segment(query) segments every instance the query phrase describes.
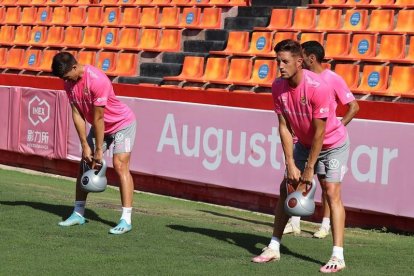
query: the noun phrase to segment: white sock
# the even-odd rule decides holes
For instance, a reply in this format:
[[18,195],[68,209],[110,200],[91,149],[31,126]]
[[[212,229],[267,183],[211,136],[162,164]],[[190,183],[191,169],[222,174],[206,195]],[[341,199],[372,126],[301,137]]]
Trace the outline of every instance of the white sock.
[[75,201],[74,209],[74,213],[75,212],[80,215],[83,216],[84,216],[86,201]]
[[272,237],[270,242],[268,246],[270,248],[276,251],[279,251],[280,247],[280,239],[276,237]]
[[322,227],[329,231],[330,229],[330,218],[328,217],[323,217],[322,224],[321,222],[321,227]]
[[292,216],[291,219],[291,224],[297,227],[298,228],[300,227],[300,223],[301,217],[296,216]]
[[122,213],[121,220],[123,219],[129,224],[131,224],[131,217],[132,211],[132,207],[122,207]]
[[343,247],[333,246],[333,250],[332,257],[335,257],[339,259],[344,260]]

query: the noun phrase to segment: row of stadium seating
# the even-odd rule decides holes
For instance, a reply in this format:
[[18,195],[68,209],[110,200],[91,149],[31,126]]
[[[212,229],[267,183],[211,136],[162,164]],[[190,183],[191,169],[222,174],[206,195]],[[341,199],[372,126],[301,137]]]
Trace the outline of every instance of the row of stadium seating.
[[0,0],[0,6],[140,6],[138,7],[147,6],[227,6],[231,7],[236,6],[247,6],[249,3],[245,0],[103,0],[99,1],[95,0]]
[[177,7],[166,7],[162,9],[156,8],[126,8],[122,11],[118,8],[111,8],[91,7],[87,8],[83,7],[73,7],[69,9],[68,7],[42,7],[38,8],[32,7],[25,7],[23,8],[13,7],[6,8],[0,8],[0,24],[7,25],[43,25],[86,26],[108,26],[131,27],[177,28],[207,29],[221,28],[222,8],[202,8],[186,7],[181,10]]
[[317,2],[309,5],[309,7],[332,8],[360,8],[358,7],[365,8],[401,8],[414,7],[414,0],[324,0],[320,4],[318,0],[313,2]]
[[347,10],[344,15],[342,9],[322,9],[322,10],[302,8],[298,8],[294,10],[290,9],[273,9],[269,25],[265,27],[256,27],[255,30],[290,30],[303,31],[324,32],[328,31],[343,32],[380,33],[414,33],[413,24],[414,26],[414,10],[403,10],[397,11],[390,9],[382,9],[369,11],[365,9],[351,10]]

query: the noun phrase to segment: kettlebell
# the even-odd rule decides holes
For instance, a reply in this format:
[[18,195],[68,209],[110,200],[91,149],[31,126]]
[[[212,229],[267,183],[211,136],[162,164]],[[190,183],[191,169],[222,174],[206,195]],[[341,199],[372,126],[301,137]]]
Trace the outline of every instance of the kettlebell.
[[313,179],[312,182],[306,185],[304,192],[297,189],[302,185],[299,184],[295,190],[292,184],[287,181],[286,182],[287,189],[288,195],[285,201],[284,208],[287,215],[294,216],[309,216],[314,213],[315,207],[314,197],[316,189],[316,184]]
[[103,158],[100,170],[92,169],[87,165],[86,161],[83,161],[83,173],[81,178],[80,185],[83,190],[87,192],[102,192],[106,189],[107,183],[107,179],[105,175],[107,167],[106,162]]

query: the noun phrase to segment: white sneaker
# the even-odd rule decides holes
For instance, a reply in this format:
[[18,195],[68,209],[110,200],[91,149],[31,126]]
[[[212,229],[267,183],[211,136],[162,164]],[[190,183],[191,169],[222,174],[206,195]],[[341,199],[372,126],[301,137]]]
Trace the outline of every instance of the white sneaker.
[[315,238],[322,239],[328,236],[329,234],[329,230],[328,230],[324,227],[320,227],[318,231],[313,234],[314,239]]
[[335,273],[345,269],[346,265],[345,266],[345,261],[337,258],[336,257],[332,257],[328,262],[328,263],[320,268],[320,272],[325,273]]
[[280,254],[279,250],[275,250],[268,247],[266,247],[261,251],[263,252],[259,255],[253,258],[252,257],[252,262],[259,263],[266,263],[272,261],[276,261],[280,259]]
[[295,235],[300,235],[301,233],[300,225],[299,227],[295,225],[294,225],[290,222],[288,222],[285,227],[283,234],[288,234],[293,233]]

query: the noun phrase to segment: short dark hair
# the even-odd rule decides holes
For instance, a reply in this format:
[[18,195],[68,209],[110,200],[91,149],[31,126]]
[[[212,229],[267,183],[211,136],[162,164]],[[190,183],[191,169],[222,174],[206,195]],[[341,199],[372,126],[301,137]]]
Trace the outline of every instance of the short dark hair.
[[275,45],[274,50],[276,53],[284,51],[290,52],[292,55],[301,56],[302,56],[301,47],[300,43],[294,40],[290,39],[286,39],[286,40],[281,41]]
[[52,70],[52,74],[57,77],[62,78],[73,68],[73,66],[77,64],[77,60],[75,58],[71,53],[67,52],[61,52],[57,54],[53,57],[53,59],[51,68]]
[[308,56],[312,54],[314,54],[316,58],[316,60],[321,64],[325,56],[325,52],[323,46],[317,41],[308,41],[301,44],[303,50],[306,55]]

